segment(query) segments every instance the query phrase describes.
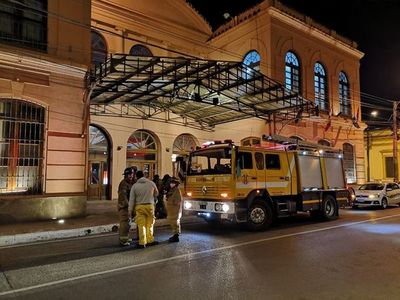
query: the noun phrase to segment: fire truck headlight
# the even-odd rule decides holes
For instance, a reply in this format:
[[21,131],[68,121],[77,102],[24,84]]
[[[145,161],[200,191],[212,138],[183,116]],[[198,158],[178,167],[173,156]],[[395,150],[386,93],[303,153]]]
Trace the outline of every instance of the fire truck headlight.
[[192,203],[191,203],[187,201],[185,201],[184,204],[184,208],[187,209],[191,209],[192,207]]
[[187,192],[187,196],[191,197],[192,196],[192,192]]
[[228,212],[229,210],[229,205],[227,204],[223,204],[222,207],[222,211],[224,212]]

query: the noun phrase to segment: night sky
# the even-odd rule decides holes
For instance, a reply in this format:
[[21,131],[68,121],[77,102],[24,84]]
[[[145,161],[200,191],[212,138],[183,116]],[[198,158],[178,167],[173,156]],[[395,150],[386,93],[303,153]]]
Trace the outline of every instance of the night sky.
[[[361,61],[361,67],[360,71],[362,99],[363,103],[381,106],[391,107],[391,104],[374,96],[390,100],[400,100],[400,0],[281,0],[282,3],[296,10],[309,16],[317,22],[358,43],[358,49],[366,54]],[[207,19],[214,29],[224,22],[223,14],[227,12],[234,16],[248,8],[263,1],[257,0],[190,0],[193,6]],[[390,111],[380,110],[378,120],[388,119]],[[368,119],[371,108],[363,107],[363,119]]]

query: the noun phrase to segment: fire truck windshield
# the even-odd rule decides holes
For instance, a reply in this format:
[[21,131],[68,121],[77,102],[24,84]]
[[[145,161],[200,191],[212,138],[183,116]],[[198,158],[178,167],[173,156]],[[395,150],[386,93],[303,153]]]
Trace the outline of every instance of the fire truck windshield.
[[232,149],[228,147],[226,148],[208,149],[204,149],[197,151],[193,152],[190,156],[188,175],[217,174],[231,174],[232,171],[231,164]]

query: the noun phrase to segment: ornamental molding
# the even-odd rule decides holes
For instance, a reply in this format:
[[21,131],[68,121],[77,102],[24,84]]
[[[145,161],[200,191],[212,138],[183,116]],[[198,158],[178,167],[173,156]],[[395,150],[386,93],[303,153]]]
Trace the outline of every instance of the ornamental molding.
[[25,71],[41,75],[49,76],[52,74],[56,74],[78,78],[82,80],[86,77],[87,69],[64,64],[55,63],[44,59],[41,59],[14,53],[4,51],[0,51],[0,65],[5,68],[14,69]]

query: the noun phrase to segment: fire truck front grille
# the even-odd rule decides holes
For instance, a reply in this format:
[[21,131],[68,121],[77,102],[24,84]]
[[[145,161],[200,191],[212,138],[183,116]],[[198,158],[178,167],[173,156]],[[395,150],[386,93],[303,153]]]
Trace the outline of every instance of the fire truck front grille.
[[210,198],[218,198],[218,189],[217,187],[207,186],[200,186],[198,187],[194,187],[193,190],[193,197]]

